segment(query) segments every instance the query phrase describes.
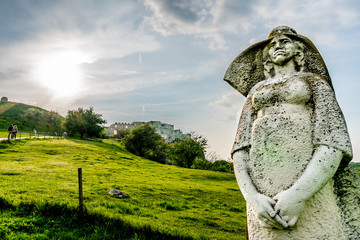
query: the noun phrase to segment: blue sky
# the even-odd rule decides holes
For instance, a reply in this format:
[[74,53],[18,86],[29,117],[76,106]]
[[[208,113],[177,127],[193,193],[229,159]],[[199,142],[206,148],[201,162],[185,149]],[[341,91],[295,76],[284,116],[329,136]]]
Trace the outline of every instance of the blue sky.
[[353,145],[355,160],[360,161],[360,107],[360,64],[360,2],[356,0],[330,0],[314,1],[280,0],[276,1],[258,0],[193,0],[150,0],[65,0],[61,1],[35,0],[0,0],[0,95],[8,97],[12,101],[35,105],[66,115],[67,110],[93,106],[96,112],[101,113],[108,123],[157,120],[174,125],[185,132],[194,131],[208,138],[211,150],[227,160],[233,142],[238,119],[244,98],[222,80],[227,67],[238,54],[252,44],[265,39],[273,27],[281,25],[292,26],[297,32],[310,38],[318,48],[326,63],[333,81],[338,101],[345,115]]

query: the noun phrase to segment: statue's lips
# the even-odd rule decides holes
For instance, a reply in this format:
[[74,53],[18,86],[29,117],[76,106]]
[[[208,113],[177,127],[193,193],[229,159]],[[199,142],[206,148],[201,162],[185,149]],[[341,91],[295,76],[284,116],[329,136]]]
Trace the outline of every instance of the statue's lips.
[[273,55],[275,56],[275,57],[279,55],[283,55],[284,56],[285,55],[285,51],[281,50],[277,50],[279,51],[275,51]]

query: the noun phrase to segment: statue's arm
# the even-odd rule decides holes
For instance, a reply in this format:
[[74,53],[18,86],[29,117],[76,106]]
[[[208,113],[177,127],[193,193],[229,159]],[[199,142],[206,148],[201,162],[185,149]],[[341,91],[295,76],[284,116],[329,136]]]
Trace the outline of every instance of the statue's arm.
[[271,198],[258,192],[251,179],[248,173],[246,166],[246,161],[248,160],[249,156],[248,150],[241,149],[237,151],[233,154],[234,170],[238,184],[243,195],[248,204],[251,204],[255,211],[256,216],[260,223],[263,227],[272,228],[285,228],[288,226],[286,222],[281,219],[276,213],[274,209],[275,201]]
[[313,156],[301,177],[288,189],[276,195],[273,200],[277,201],[275,209],[282,219],[286,221],[290,227],[295,225],[300,215],[304,208],[306,201],[312,197],[317,192],[333,177],[339,165],[343,155],[342,151],[335,148],[323,145],[319,145],[313,155]]

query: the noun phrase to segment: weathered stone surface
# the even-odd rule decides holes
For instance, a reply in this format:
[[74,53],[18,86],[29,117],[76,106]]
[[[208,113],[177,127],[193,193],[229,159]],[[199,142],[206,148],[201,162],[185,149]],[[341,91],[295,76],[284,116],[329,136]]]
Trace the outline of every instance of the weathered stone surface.
[[337,202],[340,209],[344,230],[347,235],[347,239],[360,239],[360,178],[358,174],[349,166],[340,166],[337,172],[334,177],[335,182],[334,187],[337,198]]
[[235,172],[239,186],[247,202],[248,230],[250,239],[360,239],[360,180],[356,173],[346,167],[352,158],[352,149],[344,117],[336,100],[329,75],[324,62],[312,42],[289,27],[278,27],[271,32],[268,39],[252,46],[240,54],[229,67],[225,75],[224,79],[243,95],[247,97],[241,115],[232,152]]
[[109,194],[119,198],[126,198],[130,196],[124,192],[121,191],[116,189],[112,189],[107,191]]

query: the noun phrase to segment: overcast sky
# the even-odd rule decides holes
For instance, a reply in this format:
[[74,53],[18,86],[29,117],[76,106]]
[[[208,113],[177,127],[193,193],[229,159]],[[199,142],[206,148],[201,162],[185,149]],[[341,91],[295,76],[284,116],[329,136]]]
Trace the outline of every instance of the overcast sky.
[[356,160],[360,161],[360,59],[360,1],[356,0],[280,0],[276,1],[258,0],[107,0],[0,0],[0,95],[8,97],[12,101],[34,105],[66,115],[67,110],[93,106],[96,112],[102,114],[107,123],[157,120],[171,124],[185,132],[194,131],[208,138],[210,147],[209,151],[214,151],[225,159],[229,158],[239,115],[244,99],[239,93],[222,80],[227,67],[238,54],[252,44],[265,39],[273,28],[280,25],[287,25],[294,28],[297,32],[310,38],[318,48],[326,63],[333,81],[338,101],[344,113],[352,141]]

